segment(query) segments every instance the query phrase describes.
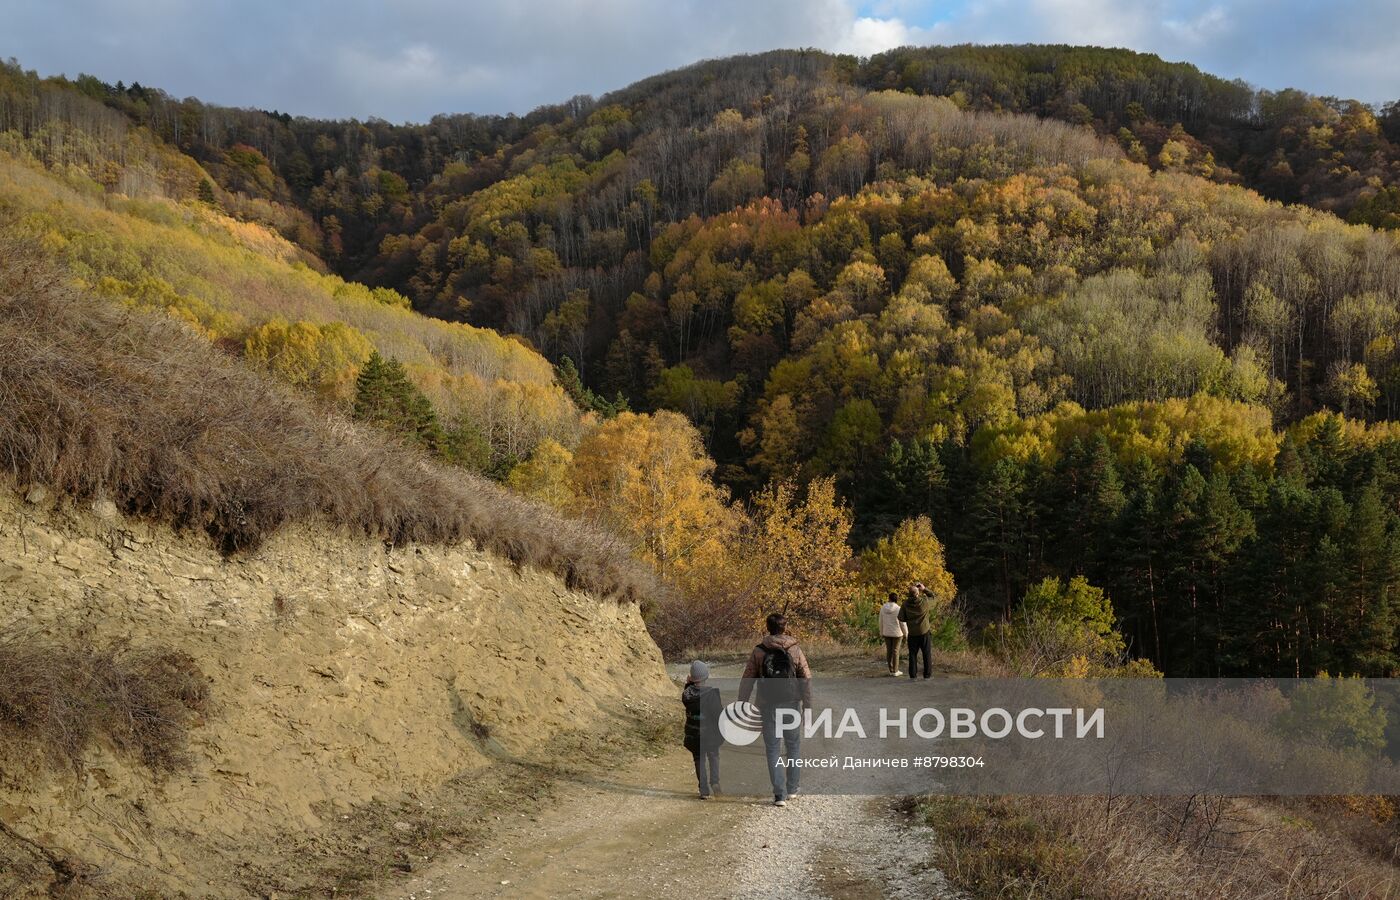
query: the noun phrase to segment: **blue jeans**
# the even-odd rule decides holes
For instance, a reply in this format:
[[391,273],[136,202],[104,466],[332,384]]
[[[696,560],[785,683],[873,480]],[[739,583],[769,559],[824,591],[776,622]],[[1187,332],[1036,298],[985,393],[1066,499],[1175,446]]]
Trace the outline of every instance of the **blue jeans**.
[[794,703],[762,707],[762,732],[770,777],[775,799],[786,799],[788,795],[798,790],[800,781],[800,767],[794,765],[784,766],[780,764],[780,742],[785,743],[785,753],[781,755],[789,763],[800,758],[801,724],[797,724],[778,733],[777,709],[800,711],[799,705]]

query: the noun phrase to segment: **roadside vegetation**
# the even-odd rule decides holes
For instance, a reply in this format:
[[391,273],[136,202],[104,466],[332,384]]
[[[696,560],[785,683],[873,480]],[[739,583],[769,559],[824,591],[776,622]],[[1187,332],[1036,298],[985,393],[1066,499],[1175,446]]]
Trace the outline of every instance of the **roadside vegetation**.
[[1046,898],[1195,897],[1265,898],[1286,897],[1391,897],[1399,886],[1393,850],[1399,824],[1390,798],[1345,797],[1286,800],[1197,796],[1176,798],[1030,797],[937,797],[918,801],[915,813],[939,832],[938,863],[956,886],[974,898],[1042,897]]
[[227,553],[256,546],[279,528],[294,522],[342,527],[391,542],[471,542],[510,561],[557,574],[572,587],[635,602],[657,596],[653,575],[607,533],[562,516],[459,468],[439,464],[381,430],[357,425],[233,359],[170,317],[117,307],[70,285],[52,265],[10,241],[0,252],[0,431],[0,468],[14,485],[40,484],[73,497],[108,500],[127,513],[152,516],[208,535]]
[[192,658],[180,652],[162,648],[138,648],[118,643],[95,645],[85,640],[61,640],[38,631],[13,626],[0,631],[0,736],[20,744],[6,744],[6,752],[29,749],[46,762],[80,771],[89,750],[98,741],[158,772],[179,770],[188,764],[187,732],[192,720],[210,710],[210,686]]
[[476,472],[512,466],[544,439],[573,443],[583,427],[579,411],[557,383],[551,365],[530,347],[489,330],[432,319],[411,311],[406,297],[385,287],[372,289],[317,270],[322,265],[265,227],[236,220],[199,201],[179,203],[158,193],[108,194],[77,166],[49,172],[27,156],[11,157],[0,148],[0,234],[13,246],[35,249],[85,293],[124,308],[161,312],[186,325],[210,343],[306,393],[322,408],[349,414],[355,401],[356,377],[373,352],[399,363],[416,387],[429,399],[445,430],[470,435],[484,450],[468,462]]

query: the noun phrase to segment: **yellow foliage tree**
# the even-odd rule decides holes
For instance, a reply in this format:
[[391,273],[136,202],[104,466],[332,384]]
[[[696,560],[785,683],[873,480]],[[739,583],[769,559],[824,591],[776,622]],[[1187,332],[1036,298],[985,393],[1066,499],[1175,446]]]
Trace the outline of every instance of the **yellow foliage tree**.
[[253,330],[245,342],[245,356],[251,361],[265,367],[290,384],[309,387],[324,399],[334,403],[350,400],[356,376],[374,348],[368,339],[353,327],[337,322],[321,324],[305,321],[289,323],[284,319],[276,318]]
[[891,591],[902,593],[914,582],[923,582],[941,609],[951,602],[956,592],[954,579],[945,567],[944,548],[934,533],[929,517],[920,516],[902,522],[893,534],[880,539],[860,557],[860,585],[875,596],[882,598]]
[[1358,363],[1349,365],[1342,362],[1333,363],[1327,384],[1328,394],[1341,410],[1344,415],[1367,415],[1374,405],[1380,394],[1376,381],[1372,378],[1365,365]]
[[1158,155],[1158,161],[1161,167],[1165,169],[1178,168],[1186,164],[1190,151],[1184,143],[1174,140],[1168,140],[1163,145]]
[[906,292],[922,289],[922,298],[935,303],[947,303],[957,291],[957,283],[949,271],[943,259],[935,255],[924,255],[916,258],[910,267],[904,286]]
[[793,618],[792,626],[798,633],[815,633],[838,621],[852,600],[851,555],[847,540],[851,526],[851,513],[838,499],[834,478],[828,477],[810,481],[801,500],[793,483],[786,481],[771,483],[756,496],[748,540],[742,553],[753,574],[752,615],[756,628],[770,612],[782,612]]
[[528,459],[513,467],[507,478],[507,483],[512,489],[561,509],[569,506],[574,497],[569,478],[573,454],[553,438],[545,438],[536,447]]
[[159,309],[174,318],[183,322],[208,339],[215,340],[225,337],[240,326],[238,318],[214,307],[196,297],[177,291],[167,280],[144,273],[141,277],[129,281],[109,276],[101,276],[90,286],[97,294],[115,299],[127,305],[144,309]]
[[780,479],[791,477],[795,474],[800,461],[802,433],[799,415],[790,395],[780,394],[771,401],[762,401],[755,415],[759,428],[747,430],[740,435],[741,444],[754,448],[754,464],[774,477]]
[[657,566],[663,577],[683,581],[693,561],[714,559],[732,530],[733,514],[722,491],[710,479],[715,464],[705,453],[700,435],[685,417],[667,410],[650,415],[627,412],[608,420],[583,438],[575,450],[569,472],[575,510],[630,538],[637,552]]

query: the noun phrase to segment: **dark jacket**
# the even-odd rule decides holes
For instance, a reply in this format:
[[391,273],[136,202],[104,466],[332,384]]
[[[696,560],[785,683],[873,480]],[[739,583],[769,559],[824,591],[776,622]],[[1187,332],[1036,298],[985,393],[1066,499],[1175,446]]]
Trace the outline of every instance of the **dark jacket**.
[[[810,707],[811,701],[811,671],[807,660],[796,639],[790,635],[766,635],[763,640],[752,652],[742,675],[739,691],[739,700],[748,701],[755,687],[755,680],[761,677],[767,648],[779,648],[786,651],[793,664],[798,697]],[[759,691],[758,703],[762,705],[764,691]]]
[[929,605],[921,595],[913,595],[906,599],[898,615],[899,620],[907,623],[909,636],[916,637],[926,634],[931,630],[929,618],[930,614]]
[[723,743],[719,727],[719,719],[722,712],[722,701],[720,691],[703,683],[688,683],[683,690],[681,698],[686,710],[684,746],[693,753],[710,751],[718,748]]

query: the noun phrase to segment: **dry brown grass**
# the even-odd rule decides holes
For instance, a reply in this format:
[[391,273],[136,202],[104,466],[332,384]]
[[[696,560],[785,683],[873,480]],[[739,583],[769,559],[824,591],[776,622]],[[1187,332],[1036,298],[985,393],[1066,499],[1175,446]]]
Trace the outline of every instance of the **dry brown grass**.
[[[922,812],[939,833],[940,863],[952,880],[972,897],[1118,898],[1123,897],[1217,897],[1226,898],[1325,897],[1394,897],[1400,889],[1392,826],[1326,803],[1320,808],[1307,802],[1216,797],[1164,798],[1042,797],[942,797],[922,801]],[[1380,828],[1392,839],[1383,852],[1378,841],[1363,841],[1336,826],[1343,817],[1356,832],[1376,837]]]
[[613,537],[512,494],[483,479],[430,462],[379,433],[317,410],[308,401],[224,354],[168,317],[122,310],[73,290],[45,263],[13,244],[0,245],[0,469],[19,484],[40,483],[78,497],[109,499],[125,512],[205,531],[226,554],[250,548],[286,523],[321,521],[394,542],[452,543],[467,540],[514,562],[556,573],[572,587],[632,601],[657,594],[654,578]]
[[650,604],[644,609],[650,634],[667,659],[678,659],[688,653],[693,654],[700,648],[706,651],[742,646],[752,648],[752,598],[740,591],[726,591],[718,587],[686,594],[672,593],[663,602]]
[[210,702],[208,681],[189,655],[168,649],[136,650],[120,643],[95,646],[82,639],[61,640],[35,631],[12,628],[0,633],[0,733],[10,740],[35,747],[51,762],[80,770],[87,751],[98,740],[158,771],[174,771],[188,764],[186,730],[193,716],[206,711]]

